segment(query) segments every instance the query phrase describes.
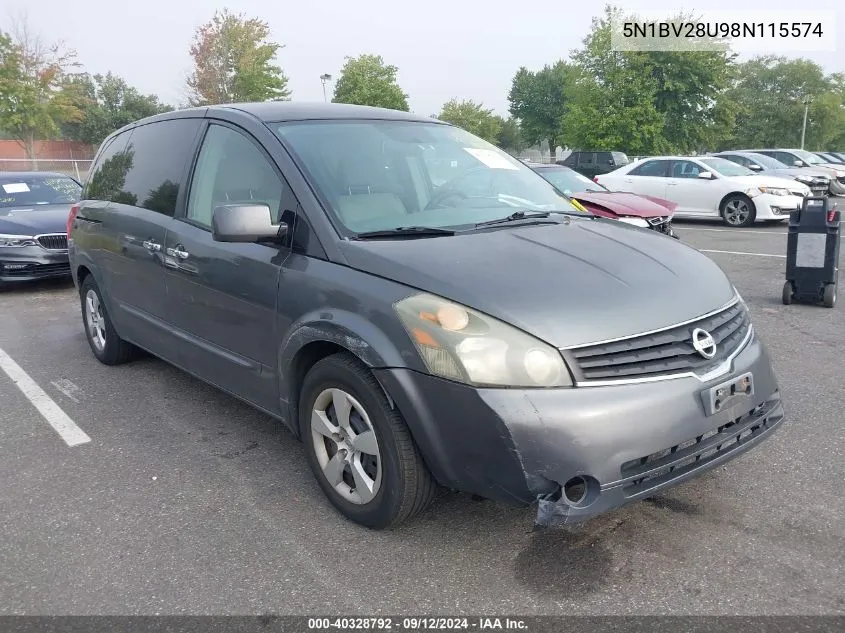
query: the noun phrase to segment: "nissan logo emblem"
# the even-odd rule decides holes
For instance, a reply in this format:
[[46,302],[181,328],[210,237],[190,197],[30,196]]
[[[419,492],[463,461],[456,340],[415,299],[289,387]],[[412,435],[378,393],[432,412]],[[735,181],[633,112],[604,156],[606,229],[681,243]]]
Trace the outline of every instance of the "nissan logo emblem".
[[715,355],[717,350],[717,346],[715,341],[710,333],[700,328],[695,328],[692,332],[692,343],[695,350],[703,357],[707,359],[712,359]]

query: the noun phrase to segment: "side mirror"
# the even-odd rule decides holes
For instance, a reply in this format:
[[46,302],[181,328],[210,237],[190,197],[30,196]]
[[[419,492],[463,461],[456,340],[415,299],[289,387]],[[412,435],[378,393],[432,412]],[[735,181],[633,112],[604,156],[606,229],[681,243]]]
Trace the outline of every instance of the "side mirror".
[[762,171],[762,166],[753,163],[748,166],[749,168],[750,169],[754,171]]
[[804,167],[804,162],[801,160],[795,160],[792,164],[796,167]]
[[261,204],[253,205],[229,205],[219,206],[214,209],[212,217],[212,237],[214,241],[223,242],[244,243],[274,240],[286,233],[288,226],[284,223],[273,225],[269,206]]
[[698,172],[697,178],[702,179],[710,180],[714,179],[714,177],[712,173],[708,171],[704,171],[699,173]]

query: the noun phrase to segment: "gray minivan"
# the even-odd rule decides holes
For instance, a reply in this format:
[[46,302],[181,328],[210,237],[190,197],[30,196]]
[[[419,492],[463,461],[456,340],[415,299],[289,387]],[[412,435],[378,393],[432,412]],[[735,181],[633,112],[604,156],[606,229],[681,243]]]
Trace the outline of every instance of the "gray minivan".
[[303,442],[308,461],[324,494],[345,516],[372,528],[387,528],[422,511],[440,486],[519,505],[538,501],[538,525],[581,520],[660,491],[734,458],[769,435],[785,417],[768,353],[755,334],[746,305],[720,268],[703,254],[664,235],[583,213],[543,178],[507,154],[453,125],[403,112],[336,104],[263,103],[213,106],[166,113],[126,126],[102,142],[82,195],[68,216],[69,254],[91,352],[104,364],[126,363],[140,347],[279,419]]

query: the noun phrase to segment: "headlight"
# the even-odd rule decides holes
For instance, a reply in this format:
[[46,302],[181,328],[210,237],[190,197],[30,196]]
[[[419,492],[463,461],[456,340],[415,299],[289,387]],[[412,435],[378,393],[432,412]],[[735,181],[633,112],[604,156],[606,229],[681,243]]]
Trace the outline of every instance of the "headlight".
[[562,357],[557,349],[508,324],[469,308],[429,294],[418,294],[397,302],[394,307],[429,371],[436,376],[478,386],[515,387],[563,387],[573,385]]
[[649,228],[649,225],[646,220],[636,217],[620,217],[618,221],[645,228]]
[[796,180],[800,182],[808,185],[813,183],[814,182],[814,178],[813,177],[805,176],[796,176],[795,179]]
[[758,187],[761,193],[778,196],[787,196],[791,195],[788,189],[784,188],[773,187],[763,186]]
[[32,236],[14,235],[0,234],[0,247],[21,247],[37,245],[37,241]]

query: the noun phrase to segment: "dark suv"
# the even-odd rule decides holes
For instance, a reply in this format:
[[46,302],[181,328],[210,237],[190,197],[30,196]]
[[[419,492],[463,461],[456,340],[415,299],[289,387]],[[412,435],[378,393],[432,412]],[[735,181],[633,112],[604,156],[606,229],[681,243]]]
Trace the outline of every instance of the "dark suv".
[[325,495],[344,515],[373,528],[384,528],[416,514],[430,502],[438,484],[496,500],[527,504],[539,499],[539,525],[580,520],[662,490],[727,461],[769,436],[784,418],[779,391],[767,352],[755,334],[747,307],[721,269],[702,253],[652,231],[578,211],[567,197],[518,160],[457,127],[403,112],[335,104],[261,103],[186,109],[143,120],[111,135],[99,149],[81,201],[68,216],[70,259],[91,352],[105,365],[126,362],[138,346],[276,417],[303,441],[308,462]]
[[630,163],[626,154],[619,152],[597,151],[573,151],[565,160],[557,162],[570,168],[588,177],[592,178],[597,175],[607,173]]

